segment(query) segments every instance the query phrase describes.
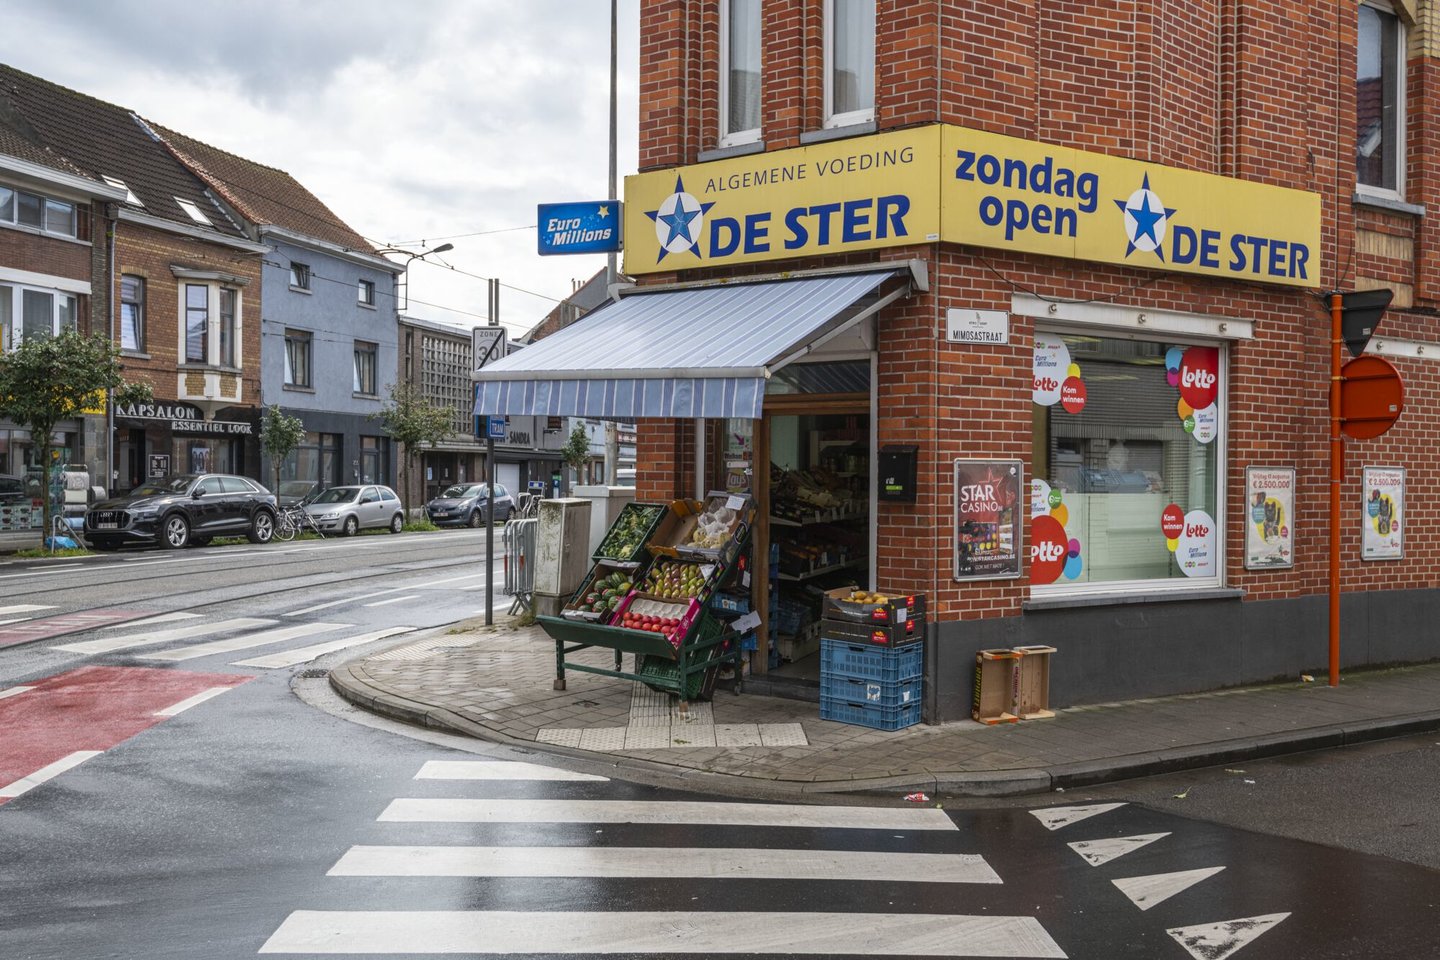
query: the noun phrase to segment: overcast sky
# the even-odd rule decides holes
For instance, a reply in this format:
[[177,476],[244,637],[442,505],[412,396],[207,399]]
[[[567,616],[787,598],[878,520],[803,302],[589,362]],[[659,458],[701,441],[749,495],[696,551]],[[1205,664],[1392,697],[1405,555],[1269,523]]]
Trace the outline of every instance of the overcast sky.
[[[0,61],[118,105],[208,143],[291,173],[354,229],[376,243],[421,249],[448,240],[456,247],[439,258],[457,269],[559,299],[605,264],[603,256],[538,257],[534,227],[536,203],[604,198],[607,187],[609,0],[311,0],[274,3],[210,0],[0,0],[0,20],[9,39]],[[410,270],[411,315],[468,325],[481,322],[487,305],[485,281],[418,262]],[[619,0],[619,177],[635,172],[638,0]],[[501,291],[501,319],[516,334],[539,320],[555,303],[506,288]]]

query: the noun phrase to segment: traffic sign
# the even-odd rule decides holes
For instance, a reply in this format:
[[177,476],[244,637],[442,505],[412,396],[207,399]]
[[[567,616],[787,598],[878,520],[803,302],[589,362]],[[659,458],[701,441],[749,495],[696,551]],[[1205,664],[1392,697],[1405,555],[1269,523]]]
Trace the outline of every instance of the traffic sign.
[[508,338],[506,328],[498,325],[474,327],[472,333],[472,370],[477,372],[486,366],[508,355]]
[[1367,355],[1350,360],[1341,368],[1341,429],[1349,436],[1356,439],[1370,439],[1382,435],[1392,427],[1404,410],[1403,384],[1397,371],[1389,362],[1381,358]]
[[504,440],[506,436],[506,418],[502,416],[492,416],[488,418],[488,431],[487,435],[488,439],[497,440]]

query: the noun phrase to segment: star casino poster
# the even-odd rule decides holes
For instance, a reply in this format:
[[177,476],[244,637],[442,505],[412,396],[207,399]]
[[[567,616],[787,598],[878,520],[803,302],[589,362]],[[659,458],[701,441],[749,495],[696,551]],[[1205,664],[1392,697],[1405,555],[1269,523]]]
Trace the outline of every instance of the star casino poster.
[[955,537],[954,576],[956,580],[1014,578],[1020,576],[1021,564],[1023,464],[1020,460],[960,460],[955,460]]

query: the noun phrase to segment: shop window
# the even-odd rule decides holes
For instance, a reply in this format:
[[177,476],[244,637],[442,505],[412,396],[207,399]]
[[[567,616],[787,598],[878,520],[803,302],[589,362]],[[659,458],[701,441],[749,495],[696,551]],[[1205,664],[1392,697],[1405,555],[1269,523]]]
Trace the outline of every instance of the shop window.
[[145,351],[145,300],[146,284],[143,278],[130,275],[123,275],[121,281],[121,345],[124,350],[141,352]]
[[219,327],[220,365],[233,368],[238,366],[236,352],[237,328],[236,324],[237,292],[230,288],[219,288]]
[[1221,570],[1223,481],[1220,455],[1224,432],[1224,352],[1213,346],[1040,332],[1034,340],[1033,469],[1030,510],[1031,583],[1038,591],[1154,589],[1157,580],[1218,585]]
[[287,330],[285,334],[285,357],[284,382],[286,386],[309,389],[312,385],[311,351],[312,339],[308,331]]
[[1357,185],[1360,191],[1402,197],[1404,190],[1405,29],[1399,18],[1389,4],[1367,2],[1360,5],[1357,43],[1356,130]]
[[760,0],[722,0],[720,32],[720,146],[729,146],[757,142],[760,138],[761,50],[761,21]]
[[825,50],[824,87],[826,127],[840,127],[874,120],[875,70],[875,0],[825,0]]
[[209,362],[209,287],[202,284],[185,284],[185,362],[204,363]]
[[377,394],[377,345],[356,340],[354,350],[353,391],[358,394],[373,396]]

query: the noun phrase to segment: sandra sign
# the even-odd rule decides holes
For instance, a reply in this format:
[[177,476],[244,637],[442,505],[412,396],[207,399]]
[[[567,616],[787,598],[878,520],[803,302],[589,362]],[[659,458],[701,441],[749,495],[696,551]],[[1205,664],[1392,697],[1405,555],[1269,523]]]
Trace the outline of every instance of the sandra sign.
[[602,253],[621,250],[621,204],[615,200],[541,204],[537,210],[538,254],[543,255]]

